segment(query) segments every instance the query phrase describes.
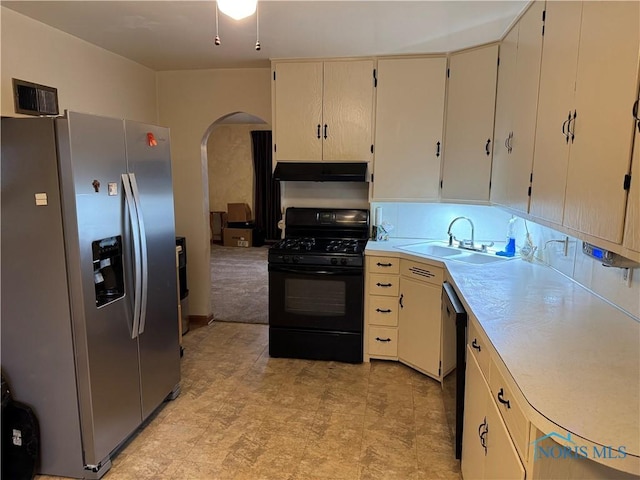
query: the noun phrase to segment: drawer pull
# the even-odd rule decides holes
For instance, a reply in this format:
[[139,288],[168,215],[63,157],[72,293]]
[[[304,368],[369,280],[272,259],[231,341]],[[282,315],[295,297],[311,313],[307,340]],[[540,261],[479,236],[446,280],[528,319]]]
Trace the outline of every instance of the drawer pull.
[[393,285],[390,283],[378,283],[380,282],[376,283],[376,286],[384,288],[392,287]]
[[481,352],[481,346],[477,343],[477,339],[473,338],[475,339],[473,340],[471,346],[479,352]]
[[403,294],[401,294],[399,298],[399,304],[400,308],[404,308],[403,301]]
[[503,398],[504,394],[504,392],[503,388],[501,388],[498,393],[497,397],[499,402],[506,405],[509,410],[510,408],[510,401]]
[[393,311],[390,309],[383,310],[379,308],[378,308],[377,307],[376,312],[381,313],[390,313]]
[[389,338],[384,339],[377,337],[376,336],[376,341],[382,342],[387,343],[385,342],[389,342],[392,340]]
[[380,267],[391,267],[394,265],[391,263],[382,263],[378,262],[376,265]]

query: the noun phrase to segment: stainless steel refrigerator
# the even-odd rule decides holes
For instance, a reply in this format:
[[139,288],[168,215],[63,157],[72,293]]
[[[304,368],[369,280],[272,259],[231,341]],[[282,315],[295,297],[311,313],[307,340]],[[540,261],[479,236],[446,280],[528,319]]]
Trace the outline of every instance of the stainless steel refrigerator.
[[110,467],[112,454],[164,400],[178,395],[180,374],[174,214],[168,129],[124,120],[70,112],[63,118],[2,118],[1,122],[1,364],[15,398],[32,406],[40,422],[41,440],[40,473],[81,478],[100,478]]

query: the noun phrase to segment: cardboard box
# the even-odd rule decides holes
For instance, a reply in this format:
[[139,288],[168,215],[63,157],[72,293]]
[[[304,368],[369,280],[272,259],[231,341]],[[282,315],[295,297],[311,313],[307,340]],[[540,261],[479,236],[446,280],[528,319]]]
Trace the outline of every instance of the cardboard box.
[[251,209],[248,204],[244,203],[227,203],[227,220],[229,223],[238,222],[247,222],[251,221],[252,217]]
[[227,228],[223,228],[223,246],[242,247],[251,247],[252,243],[253,229]]

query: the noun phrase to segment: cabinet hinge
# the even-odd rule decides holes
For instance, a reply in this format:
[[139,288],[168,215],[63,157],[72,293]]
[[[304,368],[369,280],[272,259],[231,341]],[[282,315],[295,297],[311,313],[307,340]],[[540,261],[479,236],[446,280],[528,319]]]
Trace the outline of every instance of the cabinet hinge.
[[440,180],[440,189],[444,188],[443,187],[443,180]]
[[447,68],[447,78],[450,78],[450,68]]
[[500,57],[497,58],[497,64],[499,68],[500,62]]
[[491,190],[492,184],[491,179],[489,182],[489,190]]
[[276,73],[274,69],[273,75],[273,79],[275,82],[276,78]]
[[530,176],[530,183],[532,183],[533,179],[533,173],[531,173]]
[[375,89],[377,86],[377,70],[375,69],[373,69],[373,73],[374,87]]
[[542,23],[543,21],[542,30],[542,36],[544,36],[545,30],[546,11],[547,10],[543,10],[542,15]]
[[373,183],[374,181],[374,175],[372,172],[370,175],[370,182]]
[[277,146],[278,145],[274,144],[274,152],[277,152]]
[[528,196],[531,197],[532,192],[532,188],[530,185],[528,188]]
[[630,191],[631,180],[631,176],[630,174],[626,174],[624,178],[623,189],[628,191],[629,189]]
[[438,376],[442,375],[441,374],[441,367],[442,363],[440,360],[439,365]]

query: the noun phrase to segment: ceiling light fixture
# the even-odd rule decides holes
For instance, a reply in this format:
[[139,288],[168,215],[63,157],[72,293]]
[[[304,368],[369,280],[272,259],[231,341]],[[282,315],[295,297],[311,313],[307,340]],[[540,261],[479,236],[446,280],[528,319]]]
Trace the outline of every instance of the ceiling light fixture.
[[240,20],[250,16],[256,12],[257,4],[257,0],[217,0],[217,5],[220,11],[230,17],[236,20]]

